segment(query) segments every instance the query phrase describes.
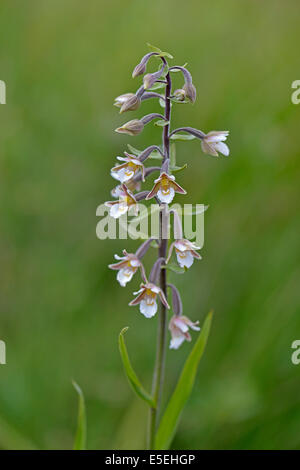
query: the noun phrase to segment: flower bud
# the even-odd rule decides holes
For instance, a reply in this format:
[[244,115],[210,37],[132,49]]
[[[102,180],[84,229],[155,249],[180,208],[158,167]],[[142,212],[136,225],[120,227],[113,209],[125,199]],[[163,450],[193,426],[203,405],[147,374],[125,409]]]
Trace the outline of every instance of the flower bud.
[[134,95],[125,101],[121,107],[120,112],[121,113],[128,111],[132,111],[138,109],[141,103],[141,99],[137,96],[134,93]]
[[125,93],[127,94],[123,94],[115,98],[114,106],[121,108],[123,104],[129,100],[131,98],[135,96],[135,94],[133,93]]
[[135,110],[139,108],[141,101],[141,100],[136,94],[130,93],[126,93],[115,98],[115,102],[114,105],[121,108],[119,113],[122,113],[126,111]]
[[145,75],[143,79],[144,87],[146,89],[147,89],[151,88],[154,84],[156,80],[156,78],[155,74],[154,74],[149,73]]
[[186,93],[184,89],[176,89],[174,93],[174,97],[179,101],[184,101],[186,97]]
[[116,129],[115,131],[119,133],[126,134],[133,136],[140,134],[143,130],[144,129],[144,125],[142,121],[137,119],[135,119],[126,123],[122,126]]
[[146,64],[141,62],[135,67],[132,73],[132,78],[134,78],[145,73],[146,69]]
[[196,93],[197,95],[196,89],[192,82],[186,82],[183,87],[183,89],[187,98],[193,103],[196,101]]

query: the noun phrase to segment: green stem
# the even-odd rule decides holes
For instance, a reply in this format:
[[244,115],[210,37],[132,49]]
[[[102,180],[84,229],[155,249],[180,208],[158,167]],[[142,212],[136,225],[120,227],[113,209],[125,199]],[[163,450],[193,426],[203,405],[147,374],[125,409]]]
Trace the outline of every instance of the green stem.
[[[161,303],[160,306],[156,355],[156,359],[152,387],[152,394],[157,407],[150,408],[147,449],[154,449],[155,443],[155,435],[158,424],[159,411],[164,381],[165,369],[166,344],[167,322],[167,311],[165,306]],[[158,256],[162,258],[166,259],[167,247],[167,240],[166,236],[168,219],[164,209],[165,205],[161,205],[160,218],[159,225],[160,229],[159,238],[159,251]],[[170,105],[171,83],[169,72],[166,77],[167,84],[165,92],[165,118],[169,123],[171,111]],[[164,160],[169,159],[169,124],[163,128],[163,140]],[[167,276],[166,269],[161,269],[160,274],[160,286],[167,299]]]

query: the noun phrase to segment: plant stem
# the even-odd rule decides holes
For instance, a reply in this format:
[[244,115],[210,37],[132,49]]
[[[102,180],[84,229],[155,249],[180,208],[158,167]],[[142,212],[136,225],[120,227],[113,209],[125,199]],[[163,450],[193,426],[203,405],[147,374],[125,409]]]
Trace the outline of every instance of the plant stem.
[[[155,435],[157,427],[162,393],[164,381],[166,346],[167,320],[167,311],[165,306],[161,302],[160,308],[156,356],[155,368],[154,370],[152,388],[152,394],[156,404],[156,408],[151,408],[150,410],[148,434],[148,449],[154,449],[155,441]],[[168,217],[165,211],[165,205],[161,204],[160,218],[159,223],[159,242],[158,257],[166,259],[167,245],[167,231]],[[165,119],[170,123],[171,107],[170,99],[171,89],[171,80],[169,72],[166,77],[165,102]],[[163,150],[164,156],[163,161],[169,158],[169,123],[163,129]],[[167,280],[166,269],[160,269],[160,286],[167,299]]]

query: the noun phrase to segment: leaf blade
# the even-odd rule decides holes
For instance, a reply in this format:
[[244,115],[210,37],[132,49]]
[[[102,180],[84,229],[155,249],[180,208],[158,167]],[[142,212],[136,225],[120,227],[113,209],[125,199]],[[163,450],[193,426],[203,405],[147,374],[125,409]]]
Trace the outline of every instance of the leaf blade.
[[84,396],[82,391],[78,384],[73,380],[72,383],[79,397],[78,408],[78,412],[77,429],[75,437],[73,449],[76,450],[86,450],[86,431],[87,427],[86,422],[86,413]]
[[119,335],[119,348],[123,364],[127,378],[131,386],[137,395],[145,401],[147,402],[150,407],[155,408],[156,404],[150,394],[144,389],[135,372],[131,364],[128,354],[124,339],[124,334],[128,329],[128,327],[124,327],[121,331]]
[[155,450],[166,450],[169,448],[175,433],[181,412],[192,390],[196,375],[198,365],[203,354],[209,333],[212,319],[212,310],[207,316],[201,331],[193,348],[187,359],[175,389],[168,404],[165,412],[163,416],[156,435],[155,444]]
[[170,138],[170,140],[181,141],[187,141],[194,140],[196,137],[190,134],[185,134],[175,133],[177,134],[173,134]]

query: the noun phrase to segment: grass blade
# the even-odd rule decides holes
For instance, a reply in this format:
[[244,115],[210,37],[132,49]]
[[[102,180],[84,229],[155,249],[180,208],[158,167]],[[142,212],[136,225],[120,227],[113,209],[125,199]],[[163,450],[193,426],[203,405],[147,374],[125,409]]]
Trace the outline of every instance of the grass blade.
[[124,339],[124,334],[128,329],[128,327],[124,327],[121,331],[119,335],[119,348],[124,367],[126,375],[128,379],[130,384],[137,395],[141,398],[148,403],[149,406],[155,408],[156,406],[154,401],[150,394],[147,393],[143,387],[140,382],[131,365],[127,350]]
[[81,389],[78,384],[74,381],[72,381],[74,387],[79,397],[78,410],[78,414],[77,429],[73,449],[76,450],[85,450],[86,448],[86,419],[85,402],[83,393]]
[[193,348],[186,361],[176,387],[167,406],[166,410],[163,416],[157,432],[155,443],[155,449],[160,450],[167,450],[170,446],[175,433],[180,416],[184,406],[189,397],[192,390],[199,362],[203,354],[209,333],[212,319],[212,311],[207,316],[198,338]]

